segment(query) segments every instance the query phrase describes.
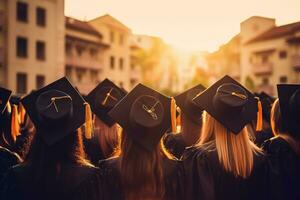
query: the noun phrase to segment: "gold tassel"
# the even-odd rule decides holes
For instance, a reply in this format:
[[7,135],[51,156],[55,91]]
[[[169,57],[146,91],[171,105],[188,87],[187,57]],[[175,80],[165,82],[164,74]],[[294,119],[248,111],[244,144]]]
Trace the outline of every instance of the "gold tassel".
[[181,132],[181,119],[182,115],[181,117],[181,111],[179,107],[177,107],[177,111],[179,114],[176,120],[176,124],[178,129],[180,129],[176,132]]
[[85,103],[85,136],[87,139],[91,139],[92,137],[92,129],[93,125],[92,114],[90,106],[86,101]]
[[171,98],[171,106],[170,110],[171,114],[171,124],[172,132],[175,133],[177,132],[176,121],[176,103],[174,98],[172,96]]
[[20,101],[18,108],[19,110],[20,124],[22,124],[22,126],[25,122],[25,116],[26,112],[24,107]]
[[12,112],[11,131],[11,135],[13,139],[14,143],[15,142],[18,135],[20,135],[20,128],[18,116],[18,109],[17,105],[12,105]]
[[256,98],[258,102],[257,103],[258,105],[257,118],[256,131],[262,131],[262,104],[259,98],[257,96]]

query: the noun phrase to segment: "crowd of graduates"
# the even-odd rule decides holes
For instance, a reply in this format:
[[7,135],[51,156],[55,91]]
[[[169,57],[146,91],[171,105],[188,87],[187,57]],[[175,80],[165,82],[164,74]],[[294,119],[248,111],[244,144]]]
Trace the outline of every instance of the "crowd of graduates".
[[128,92],[106,79],[100,83],[87,95],[83,95],[64,77],[42,88],[22,97],[12,95],[12,91],[0,87],[0,200],[46,200],[50,199],[77,200],[142,200],[171,200],[175,199],[202,200],[227,200],[280,199],[300,200],[300,85],[283,84],[277,85],[278,99],[263,93],[252,93],[229,76],[225,76],[206,89],[201,83],[174,97],[168,97],[142,84],[138,84],[134,89]]

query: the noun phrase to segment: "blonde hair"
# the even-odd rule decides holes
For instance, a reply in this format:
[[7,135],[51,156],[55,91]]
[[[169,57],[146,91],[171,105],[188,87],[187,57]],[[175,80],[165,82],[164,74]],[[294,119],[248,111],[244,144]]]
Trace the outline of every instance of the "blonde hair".
[[271,126],[274,136],[279,137],[283,139],[287,142],[289,143],[289,144],[296,153],[300,154],[300,142],[296,140],[287,133],[287,132],[283,130],[282,123],[281,113],[280,109],[279,100],[278,97],[273,104],[271,111]]
[[114,156],[120,146],[119,144],[121,135],[121,127],[120,127],[116,124],[115,124],[111,127],[109,127],[97,117],[95,117],[95,123],[94,134],[98,136],[98,139],[100,146],[102,152],[106,159],[107,158],[113,156]]
[[244,127],[239,134],[234,134],[217,121],[206,112],[204,112],[203,120],[203,126],[200,140],[198,146],[214,140],[216,148],[220,164],[224,167],[225,170],[231,173],[235,176],[237,176],[245,178],[249,177],[253,169],[254,161],[254,154],[262,153],[261,149],[259,148],[251,141],[247,127]]

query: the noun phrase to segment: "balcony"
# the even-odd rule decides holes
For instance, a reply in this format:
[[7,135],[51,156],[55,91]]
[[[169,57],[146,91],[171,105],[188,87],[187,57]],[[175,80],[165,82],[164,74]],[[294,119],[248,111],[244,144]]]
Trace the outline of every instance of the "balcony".
[[268,75],[272,74],[273,70],[273,64],[271,63],[256,63],[252,65],[253,73],[258,76],[261,75]]
[[300,55],[291,55],[291,66],[296,70],[300,70]]

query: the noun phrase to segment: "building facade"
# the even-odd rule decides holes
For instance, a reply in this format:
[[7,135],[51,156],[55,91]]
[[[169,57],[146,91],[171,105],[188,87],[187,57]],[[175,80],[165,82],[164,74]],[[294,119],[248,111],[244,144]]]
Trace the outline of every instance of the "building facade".
[[31,90],[38,89],[64,75],[64,47],[65,43],[64,36],[65,32],[64,17],[64,0],[45,0],[47,1],[33,0],[29,1],[23,0],[0,0],[0,25],[1,29],[0,38],[0,85],[8,88],[19,94],[24,94],[30,92]]
[[130,38],[132,34],[130,29],[119,21],[113,17],[109,15],[106,15],[93,19],[87,22],[92,26],[99,32],[102,34],[104,43],[109,45],[111,47],[104,52],[103,53],[104,62],[103,67],[103,76],[108,78],[121,87],[127,90],[132,88],[130,81],[130,74],[133,72],[130,66],[131,48]]
[[95,29],[89,24],[86,22],[75,19],[74,18],[66,17],[65,22],[66,29],[65,38],[65,74],[69,79],[79,90],[83,94],[87,94],[100,82],[105,79],[103,72],[104,67],[106,63],[104,59],[105,52],[110,46],[102,42],[102,34]]
[[[242,70],[242,76],[244,79],[248,76],[252,79],[258,92],[264,91],[272,95],[276,95],[276,84],[283,83],[300,83],[300,22],[279,26],[275,26],[275,21],[269,29],[244,43],[242,47],[242,64],[241,62]],[[253,22],[259,25],[259,21],[255,21]]]

